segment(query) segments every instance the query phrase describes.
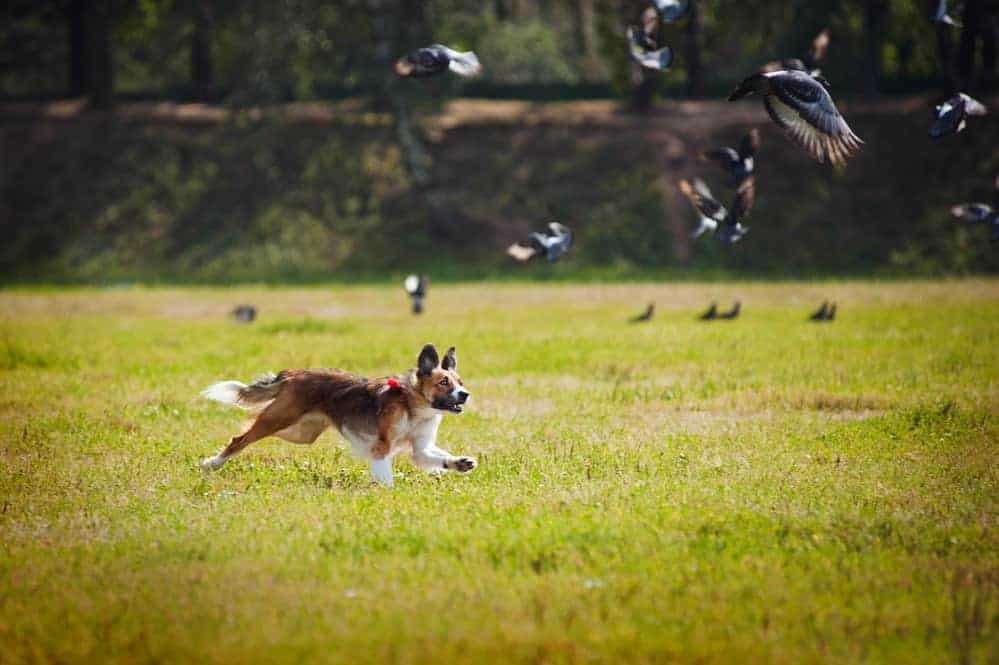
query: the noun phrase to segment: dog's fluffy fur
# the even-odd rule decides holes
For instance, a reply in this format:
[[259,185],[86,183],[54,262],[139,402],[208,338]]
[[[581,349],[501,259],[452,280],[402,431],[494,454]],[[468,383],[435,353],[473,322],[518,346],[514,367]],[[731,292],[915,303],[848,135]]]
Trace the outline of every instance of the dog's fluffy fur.
[[311,444],[332,424],[349,441],[354,452],[369,461],[372,476],[386,486],[392,483],[391,457],[402,451],[410,450],[414,464],[428,471],[452,470],[465,473],[478,466],[473,458],[455,456],[436,446],[436,436],[443,412],[461,413],[469,394],[456,370],[456,353],[452,346],[441,360],[433,344],[427,344],[421,351],[416,368],[400,375],[370,380],[336,369],[292,369],[262,376],[249,386],[234,380],[215,383],[201,393],[206,398],[256,411],[255,417],[241,434],[234,436],[223,450],[201,462],[204,469],[216,470],[254,441],[273,435],[294,443]]

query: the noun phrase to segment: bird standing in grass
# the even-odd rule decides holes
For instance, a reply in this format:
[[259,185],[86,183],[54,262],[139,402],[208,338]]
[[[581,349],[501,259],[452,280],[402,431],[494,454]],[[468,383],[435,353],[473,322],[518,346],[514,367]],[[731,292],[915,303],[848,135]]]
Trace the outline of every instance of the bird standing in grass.
[[257,310],[253,305],[245,304],[241,304],[236,307],[230,312],[230,316],[237,321],[244,323],[252,323],[255,319],[257,315]]
[[712,320],[717,318],[717,302],[712,302],[707,310],[700,315],[699,318],[701,320]]
[[632,323],[637,323],[649,321],[653,318],[655,310],[655,302],[650,302],[642,313],[628,320]]
[[791,63],[794,68],[768,72],[757,73],[745,79],[729,97],[729,101],[734,101],[754,93],[762,94],[764,106],[771,118],[791,140],[806,150],[818,161],[841,165],[864,143],[850,128],[838,110],[828,91],[828,82],[820,76],[814,76],[800,63]]
[[809,319],[812,321],[825,321],[829,311],[829,302],[824,300],[819,309],[810,315]]
[[741,302],[737,300],[733,305],[733,307],[728,311],[719,313],[718,316],[719,319],[725,319],[729,320],[734,319],[739,317],[741,310]]
[[418,78],[434,76],[449,71],[464,77],[472,77],[478,75],[481,71],[481,65],[476,54],[472,51],[464,52],[459,52],[441,44],[435,44],[415,50],[396,61],[393,66],[394,73],[401,77],[411,77]]
[[964,93],[959,93],[935,107],[934,114],[934,121],[929,133],[931,138],[937,138],[958,133],[965,129],[968,117],[986,115],[987,109],[982,103]]
[[412,312],[415,316],[423,312],[423,302],[427,292],[429,283],[429,278],[425,275],[410,274],[405,280],[404,287],[412,301]]

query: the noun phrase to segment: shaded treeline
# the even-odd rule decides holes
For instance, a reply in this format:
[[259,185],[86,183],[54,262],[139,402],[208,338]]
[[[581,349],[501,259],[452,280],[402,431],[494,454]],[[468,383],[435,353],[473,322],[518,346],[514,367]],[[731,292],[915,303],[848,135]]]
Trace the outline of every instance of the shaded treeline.
[[649,3],[644,0],[496,0],[486,3],[365,0],[262,2],[258,0],[153,0],[118,2],[107,0],[11,0],[0,9],[0,92],[9,97],[88,96],[95,107],[107,108],[117,96],[225,101],[236,104],[323,98],[384,92],[382,67],[391,55],[431,39],[478,50],[486,67],[483,79],[464,88],[466,94],[535,96],[546,86],[566,94],[633,94],[637,106],[648,106],[656,89],[672,95],[702,95],[725,86],[765,60],[802,53],[817,30],[828,26],[834,38],[826,69],[839,91],[872,93],[931,86],[975,92],[996,86],[996,1],[966,0],[956,10],[964,29],[932,24],[927,17],[934,0],[793,0],[789,2],[693,1],[689,16],[677,24],[662,27],[659,36],[679,53],[674,71],[663,78],[636,69],[627,59],[621,32],[626,24],[637,22]]
[[[853,125],[869,142],[843,171],[820,166],[787,142],[758,109],[716,102],[692,102],[639,120],[615,112],[611,102],[594,102],[522,112],[531,115],[477,120],[478,109],[452,109],[418,135],[434,172],[429,191],[416,186],[390,110],[336,108],[323,119],[274,110],[273,115],[239,112],[225,121],[114,119],[91,113],[69,120],[5,119],[8,171],[2,194],[10,213],[0,260],[3,279],[107,281],[137,279],[232,281],[347,279],[424,271],[437,277],[633,275],[663,271],[696,276],[718,271],[748,275],[931,274],[996,271],[999,258],[984,229],[956,224],[949,216],[949,205],[960,200],[994,200],[993,176],[999,169],[999,123],[988,119],[943,143],[926,137],[927,112],[919,98],[898,109],[846,107]],[[758,200],[747,239],[735,246],[686,238],[697,220],[676,189],[677,178],[699,175],[721,189],[720,174],[695,156],[706,147],[734,144],[756,118],[764,136],[758,167]],[[523,269],[505,256],[504,247],[551,218],[572,224],[579,241],[571,254],[557,265]],[[451,215],[446,226],[436,215],[443,209]],[[489,102],[493,112],[513,102]]]

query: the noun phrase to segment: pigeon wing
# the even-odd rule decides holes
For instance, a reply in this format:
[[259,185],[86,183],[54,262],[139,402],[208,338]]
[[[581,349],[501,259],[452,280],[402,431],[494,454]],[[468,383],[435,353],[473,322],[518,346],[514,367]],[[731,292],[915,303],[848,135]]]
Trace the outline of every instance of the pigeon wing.
[[749,177],[740,185],[732,202],[729,213],[724,220],[727,226],[734,227],[750,214],[755,202],[755,177]]
[[659,15],[664,22],[673,22],[683,17],[687,12],[689,8],[689,4],[688,0],[652,0]]
[[993,209],[989,205],[982,203],[970,203],[966,204],[955,205],[951,209],[951,213],[954,218],[963,222],[970,223],[982,223],[988,221],[993,214]]
[[433,46],[439,49],[448,57],[448,66],[449,70],[463,77],[471,77],[476,76],[481,72],[482,68],[477,56],[473,51],[463,52],[459,52],[446,46],[438,44]]
[[741,140],[738,152],[738,156],[743,159],[755,157],[760,145],[760,135],[758,129],[753,128]]
[[811,70],[815,69],[824,58],[830,42],[830,34],[828,28],[824,28],[816,36],[813,40],[808,53],[804,59],[804,63],[807,69]]
[[960,92],[960,96],[964,104],[964,110],[967,115],[976,116],[982,116],[987,114],[987,109],[985,105],[966,94]]
[[507,252],[514,259],[521,262],[526,262],[533,258],[539,252],[534,246],[526,246],[516,242],[508,247]]
[[790,137],[819,161],[840,165],[864,143],[852,131],[838,111],[827,90],[817,81],[807,74],[794,72],[784,72],[769,76],[771,93],[763,99],[768,112],[777,124],[784,128]]
[[700,215],[718,222],[724,220],[727,214],[726,209],[718,201],[714,199],[706,185],[699,179],[694,179],[694,186],[684,179],[679,182],[679,187],[681,191]]

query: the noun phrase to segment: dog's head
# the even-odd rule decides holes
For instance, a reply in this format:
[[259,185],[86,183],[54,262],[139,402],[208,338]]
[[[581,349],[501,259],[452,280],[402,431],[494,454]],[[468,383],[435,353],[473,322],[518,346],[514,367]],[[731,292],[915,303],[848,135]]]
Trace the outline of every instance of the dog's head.
[[449,348],[442,360],[433,344],[425,344],[419,356],[417,366],[417,388],[434,409],[455,413],[461,413],[463,404],[467,401],[469,394],[456,370],[456,356],[454,347]]

